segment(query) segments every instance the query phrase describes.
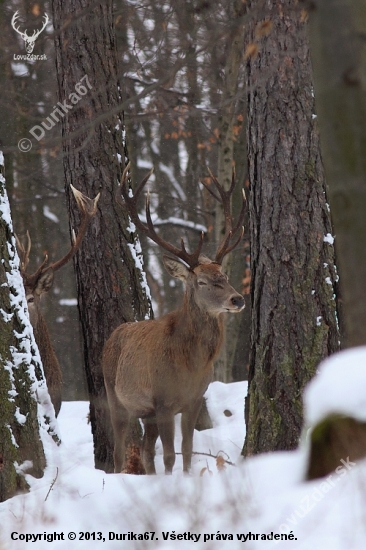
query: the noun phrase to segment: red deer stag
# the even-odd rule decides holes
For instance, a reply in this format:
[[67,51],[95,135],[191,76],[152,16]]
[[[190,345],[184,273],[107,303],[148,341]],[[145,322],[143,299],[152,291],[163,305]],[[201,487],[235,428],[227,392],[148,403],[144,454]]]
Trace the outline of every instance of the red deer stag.
[[181,412],[183,470],[188,473],[191,463],[194,429],[204,394],[212,378],[214,361],[218,354],[223,340],[223,312],[240,312],[244,307],[244,298],[231,287],[221,267],[223,257],[238,244],[243,234],[244,200],[238,222],[234,228],[230,208],[230,201],[235,183],[234,174],[230,189],[226,192],[214,176],[209,172],[218,194],[208,189],[223,204],[226,223],[225,234],[213,261],[202,255],[203,232],[196,250],[188,254],[182,238],[180,249],[162,239],[156,232],[151,219],[148,192],[146,202],[146,226],[139,218],[137,210],[137,200],[152,171],[142,181],[137,188],[134,196],[130,196],[126,183],[127,167],[122,177],[121,194],[133,221],[139,229],[164,249],[184,262],[167,256],[163,257],[164,265],[171,276],[181,279],[186,285],[183,307],[158,319],[122,324],[112,333],[103,350],[102,365],[114,436],[114,469],[117,474],[125,467],[125,439],[130,417],[142,418],[145,428],[142,447],[142,459],[147,474],[155,474],[155,444],[159,434],[163,445],[165,472],[171,474],[175,460],[174,439],[174,416]]
[[60,366],[52,346],[48,329],[40,308],[40,299],[42,295],[50,290],[52,286],[55,272],[65,265],[75,254],[79,248],[91,220],[96,213],[99,194],[93,201],[71,186],[75,198],[81,214],[81,221],[77,237],[73,234],[73,243],[68,252],[63,258],[47,266],[48,258],[47,253],[43,262],[32,275],[26,272],[29,261],[29,256],[31,245],[29,233],[27,231],[27,244],[25,248],[16,235],[17,244],[20,260],[20,270],[23,280],[28,307],[30,320],[43,365],[46,380],[51,400],[57,417],[61,406],[62,398],[62,376]]

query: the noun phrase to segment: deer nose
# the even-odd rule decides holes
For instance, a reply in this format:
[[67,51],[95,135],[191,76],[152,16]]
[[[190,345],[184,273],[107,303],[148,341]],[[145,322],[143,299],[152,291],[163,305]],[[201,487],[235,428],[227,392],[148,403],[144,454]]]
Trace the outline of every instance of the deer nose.
[[244,299],[243,296],[239,295],[236,295],[231,297],[231,301],[232,305],[238,308],[238,309],[242,309],[245,305]]

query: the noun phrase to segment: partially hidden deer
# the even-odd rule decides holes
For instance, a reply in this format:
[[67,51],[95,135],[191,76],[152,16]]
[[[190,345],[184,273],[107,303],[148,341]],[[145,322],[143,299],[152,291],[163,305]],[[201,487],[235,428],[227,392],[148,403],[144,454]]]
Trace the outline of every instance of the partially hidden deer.
[[47,253],[42,263],[34,273],[27,273],[31,243],[28,231],[26,247],[16,235],[17,246],[20,260],[20,271],[24,285],[30,320],[42,362],[49,393],[57,416],[60,410],[62,401],[62,376],[61,369],[53,348],[47,326],[41,311],[40,302],[41,296],[49,291],[53,285],[54,275],[57,271],[70,261],[80,247],[90,222],[96,213],[99,194],[93,201],[71,186],[75,198],[81,215],[81,219],[77,237],[73,231],[73,243],[66,255],[56,262],[49,264]]
[[174,436],[175,414],[181,413],[183,472],[190,471],[193,443],[193,433],[204,394],[213,376],[213,364],[223,342],[223,313],[239,313],[244,307],[244,298],[229,284],[227,276],[222,272],[222,260],[239,242],[243,234],[245,195],[238,221],[234,228],[230,206],[230,202],[235,183],[234,173],[230,189],[226,192],[216,178],[209,172],[217,192],[212,191],[210,185],[204,184],[213,196],[223,204],[226,226],[224,236],[213,261],[201,254],[204,236],[203,232],[194,252],[188,253],[182,238],[180,249],[162,239],[156,232],[151,219],[148,191],[146,202],[146,225],[138,217],[137,200],[152,171],[141,182],[132,197],[126,184],[128,166],[123,174],[120,188],[123,202],[127,207],[132,220],[139,229],[172,255],[163,257],[164,265],[170,275],[185,282],[185,292],[182,308],[167,314],[158,319],[122,324],[112,333],[103,350],[102,365],[107,396],[114,436],[114,470],[117,474],[125,468],[125,444],[128,425],[131,417],[141,418],[145,427],[142,444],[142,460],[147,474],[156,474],[154,461],[156,440],[159,435],[163,446],[165,473],[171,474],[175,461]]

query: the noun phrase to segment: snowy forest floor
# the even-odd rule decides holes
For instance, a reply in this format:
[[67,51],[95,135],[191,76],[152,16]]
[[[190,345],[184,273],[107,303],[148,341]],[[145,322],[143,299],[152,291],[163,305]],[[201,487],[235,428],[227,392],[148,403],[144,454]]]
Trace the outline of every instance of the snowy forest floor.
[[[194,450],[201,453],[194,455],[191,476],[183,476],[181,457],[178,453],[173,475],[165,477],[160,440],[157,445],[157,476],[134,476],[122,474],[107,474],[94,468],[91,430],[87,420],[88,402],[64,402],[58,419],[62,443],[48,460],[48,466],[43,479],[29,479],[31,491],[0,504],[0,550],[46,549],[104,549],[124,547],[133,549],[174,548],[239,548],[245,542],[245,548],[276,548],[348,550],[366,548],[366,464],[351,465],[345,456],[341,472],[324,479],[308,482],[303,481],[307,450],[305,443],[298,451],[270,453],[243,461],[240,456],[245,434],[244,417],[245,382],[225,385],[215,381],[207,391],[209,411],[214,425],[213,429],[194,433]],[[177,416],[176,451],[180,451],[181,435]],[[202,453],[221,456],[237,465],[231,465]],[[289,540],[276,540],[274,536],[285,532]]]

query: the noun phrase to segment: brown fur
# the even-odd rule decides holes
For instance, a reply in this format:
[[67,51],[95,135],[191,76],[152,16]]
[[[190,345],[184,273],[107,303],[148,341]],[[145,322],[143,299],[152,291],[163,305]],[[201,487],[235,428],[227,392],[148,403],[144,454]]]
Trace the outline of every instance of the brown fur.
[[42,313],[38,310],[37,322],[36,326],[33,327],[35,339],[39,350],[43,365],[47,385],[51,400],[54,406],[56,418],[59,413],[62,401],[62,375],[60,366],[51,342],[47,326],[43,317]]
[[174,415],[182,412],[182,450],[184,471],[188,471],[191,463],[193,432],[204,394],[212,378],[214,360],[218,355],[223,339],[223,311],[240,311],[244,306],[244,299],[229,284],[219,265],[213,263],[207,264],[207,260],[191,271],[179,262],[168,258],[164,262],[170,274],[186,281],[186,291],[182,309],[165,315],[161,319],[122,324],[114,331],[104,347],[102,364],[115,441],[114,459],[116,472],[121,472],[125,463],[125,441],[127,428],[130,416],[142,418],[145,426],[142,454],[144,466],[147,473],[155,473],[154,458],[156,440],[159,434],[163,443],[165,471],[171,473],[175,460],[174,441]]
[[56,417],[60,411],[62,400],[62,374],[60,366],[52,345],[48,329],[40,308],[40,302],[42,294],[48,292],[52,286],[53,280],[53,271],[41,276],[35,281],[31,285],[24,283],[30,319],[33,329],[36,342],[40,353],[47,385],[51,400],[54,406]]

